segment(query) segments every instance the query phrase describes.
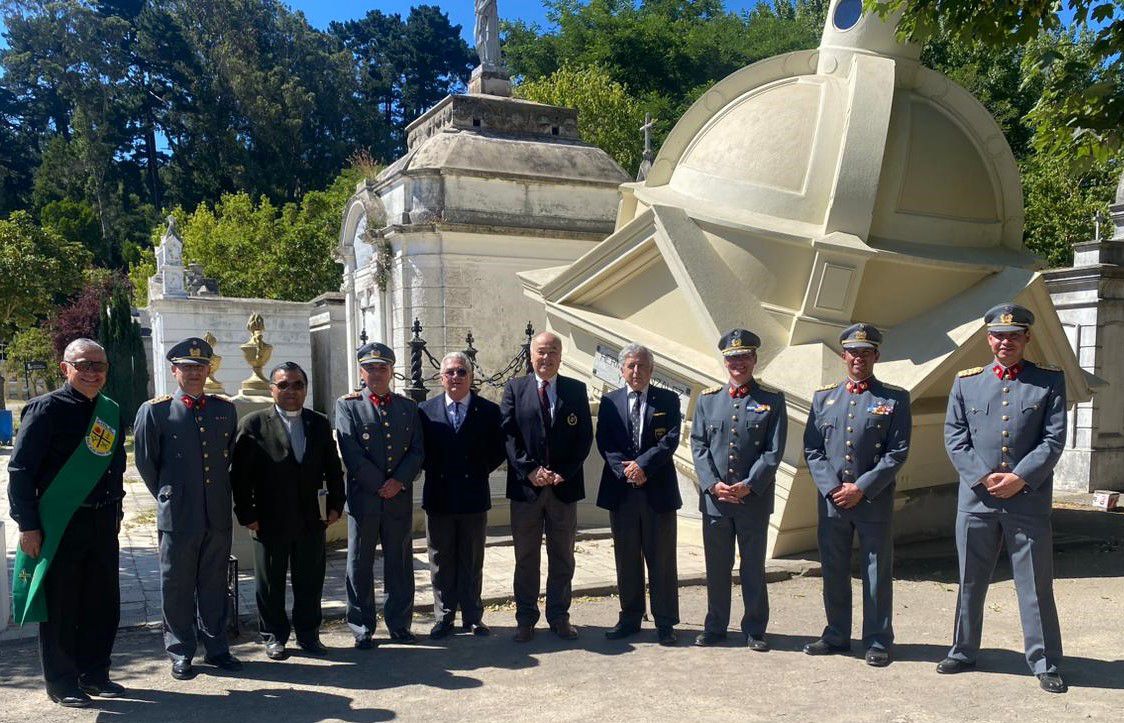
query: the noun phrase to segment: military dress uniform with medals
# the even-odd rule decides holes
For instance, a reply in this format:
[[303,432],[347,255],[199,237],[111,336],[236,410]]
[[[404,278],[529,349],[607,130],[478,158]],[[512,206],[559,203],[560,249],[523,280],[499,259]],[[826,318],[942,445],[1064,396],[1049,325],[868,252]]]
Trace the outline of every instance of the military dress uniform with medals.
[[[953,644],[941,672],[956,672],[975,663],[981,639],[985,595],[1001,548],[1008,548],[1024,632],[1025,658],[1034,675],[1056,675],[1062,654],[1061,635],[1052,587],[1053,580],[1051,515],[1053,470],[1063,450],[1066,436],[1066,399],[1064,374],[1057,368],[1024,360],[1009,368],[997,363],[961,371],[955,378],[949,398],[945,427],[946,450],[960,478],[956,532],[961,577]],[[1027,331],[1035,320],[1029,309],[1006,303],[990,310],[985,319],[991,332]],[[1026,484],[1018,494],[1003,500],[989,493],[984,480],[994,472],[1016,473]]]
[[10,513],[21,531],[40,530],[44,535],[39,557],[30,558],[17,547],[13,578],[13,619],[16,623],[39,622],[39,648],[47,691],[54,700],[83,696],[80,689],[98,693],[100,683],[108,687],[111,654],[120,617],[118,537],[126,460],[117,404],[100,393],[93,401],[67,383],[58,390],[30,400],[22,411],[20,427],[8,465]]
[[[738,388],[729,384],[705,390],[698,398],[691,428],[691,446],[700,493],[699,506],[702,516],[707,589],[707,612],[703,632],[719,638],[726,637],[730,614],[732,572],[735,541],[740,555],[740,574],[744,610],[740,632],[766,649],[763,640],[768,623],[769,607],[765,575],[765,556],[769,518],[774,508],[774,480],[783,455],[787,431],[786,403],[783,393],[765,390],[753,379]],[[758,336],[746,330],[733,330],[721,338],[718,348],[725,357],[757,349],[760,343]],[[717,500],[710,490],[720,481],[732,485],[745,481],[752,491],[739,504]]]
[[[229,468],[237,421],[235,405],[222,395],[204,394],[195,399],[178,388],[175,395],[159,397],[144,403],[138,411],[134,427],[136,467],[156,502],[165,649],[171,660],[187,673],[201,637],[207,662],[224,661],[230,657],[227,633],[227,570],[232,540],[232,501]],[[201,338],[189,338],[172,347],[165,357],[174,365],[209,365],[213,352],[211,346]]]
[[[804,435],[805,458],[817,490],[818,525],[817,536],[823,571],[823,596],[827,622],[820,642],[826,649],[806,648],[808,653],[842,652],[851,648],[852,598],[850,576],[853,539],[858,535],[863,597],[862,643],[871,665],[886,665],[894,636],[892,625],[892,518],[896,476],[908,456],[911,432],[910,398],[907,391],[884,383],[872,376],[858,382],[849,378],[815,391]],[[855,324],[844,331],[839,340],[844,349],[877,348],[883,338],[878,329],[867,324]],[[835,503],[831,495],[843,483],[854,483],[864,494],[856,506],[846,510]]]
[[[340,397],[335,404],[335,422],[338,446],[346,469],[346,501],[348,532],[347,574],[347,622],[359,645],[368,646],[376,624],[373,570],[376,548],[381,542],[385,594],[383,616],[393,638],[413,639],[409,631],[414,605],[414,583],[412,547],[413,483],[421,471],[424,459],[423,432],[416,402],[392,391],[381,397],[365,389]],[[358,364],[395,363],[393,351],[381,343],[371,343],[359,348]],[[378,491],[387,480],[394,478],[405,488],[387,500],[379,496]]]

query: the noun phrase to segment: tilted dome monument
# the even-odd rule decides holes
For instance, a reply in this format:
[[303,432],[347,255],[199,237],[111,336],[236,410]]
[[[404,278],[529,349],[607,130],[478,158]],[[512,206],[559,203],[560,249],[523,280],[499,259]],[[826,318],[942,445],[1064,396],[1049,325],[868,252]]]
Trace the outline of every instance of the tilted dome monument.
[[[986,109],[967,90],[919,63],[920,48],[895,39],[896,20],[863,13],[860,0],[832,0],[819,48],[776,56],[741,69],[714,85],[686,112],[669,134],[644,182],[623,184],[615,232],[571,265],[520,273],[527,294],[544,303],[551,328],[568,340],[564,372],[589,380],[596,395],[615,384],[607,360],[631,340],[653,348],[659,380],[681,391],[688,427],[699,391],[726,379],[714,345],[724,330],[744,326],[760,334],[762,342],[756,376],[764,385],[786,392],[790,416],[788,443],[777,486],[769,552],[778,555],[815,548],[815,491],[803,462],[801,435],[814,389],[843,377],[837,341],[840,330],[857,321],[872,323],[886,332],[877,376],[911,392],[914,427],[909,463],[898,479],[898,536],[931,533],[951,526],[956,476],[944,453],[942,430],[948,390],[957,370],[989,361],[982,315],[992,305],[1011,298],[1033,310],[1037,319],[1028,356],[1065,369],[1070,403],[1090,398],[1089,377],[1079,368],[1038,271],[1040,261],[1022,245],[1023,210],[1018,168],[1002,132]],[[694,475],[686,443],[677,456],[685,489]]]

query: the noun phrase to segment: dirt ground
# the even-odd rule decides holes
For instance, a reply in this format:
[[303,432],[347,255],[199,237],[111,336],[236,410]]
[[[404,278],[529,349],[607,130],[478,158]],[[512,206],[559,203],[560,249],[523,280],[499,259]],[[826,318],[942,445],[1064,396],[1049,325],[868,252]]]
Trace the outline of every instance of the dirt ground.
[[[323,660],[297,654],[280,663],[267,660],[261,646],[244,634],[233,650],[247,665],[240,674],[226,674],[204,665],[195,681],[173,681],[156,632],[128,631],[117,638],[113,676],[129,688],[128,698],[100,702],[95,710],[67,711],[51,704],[43,692],[35,644],[28,642],[0,645],[0,720],[278,721],[489,720],[875,720],[892,721],[981,720],[1120,720],[1124,708],[1121,612],[1124,607],[1124,515],[1064,509],[1056,513],[1056,592],[1066,651],[1063,673],[1072,687],[1067,695],[1041,692],[1023,660],[1021,628],[1009,567],[1001,562],[989,598],[978,672],[940,677],[933,667],[948,649],[957,584],[952,545],[949,541],[899,548],[895,584],[896,661],[885,670],[866,667],[857,646],[852,657],[810,658],[800,652],[801,646],[817,637],[823,624],[819,578],[798,578],[770,585],[772,651],[761,655],[740,647],[700,649],[690,645],[705,615],[705,589],[692,587],[681,589],[681,644],[672,650],[656,646],[651,628],[624,642],[607,642],[602,633],[616,621],[617,600],[613,597],[576,600],[571,616],[582,632],[578,642],[562,642],[540,627],[538,638],[525,646],[512,643],[513,611],[510,605],[491,610],[486,617],[494,632],[488,639],[465,636],[412,646],[383,645],[373,651],[351,650],[349,633],[337,623],[328,625],[323,638],[333,651]],[[414,630],[427,632],[431,621],[419,614]]]

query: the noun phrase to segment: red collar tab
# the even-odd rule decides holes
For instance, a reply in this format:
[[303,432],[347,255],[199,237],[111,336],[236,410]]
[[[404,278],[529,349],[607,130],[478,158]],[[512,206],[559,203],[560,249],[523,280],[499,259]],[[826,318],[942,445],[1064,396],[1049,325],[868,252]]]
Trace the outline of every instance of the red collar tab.
[[382,407],[390,404],[392,397],[392,393],[388,393],[384,395],[370,394],[369,397],[370,401],[377,407]]
[[200,409],[204,409],[206,402],[206,395],[201,395],[197,400],[186,394],[181,397],[181,400],[185,406],[190,410],[195,408],[196,406]]
[[730,385],[728,389],[730,397],[736,399],[740,399],[749,395],[750,389],[750,384],[743,384],[739,386]]
[[993,373],[995,373],[996,377],[1001,380],[1015,380],[1023,369],[1022,363],[1017,363],[1009,367],[1005,367],[998,363],[995,363],[992,368]]
[[846,384],[846,388],[849,393],[856,394],[864,393],[869,390],[870,386],[869,380],[865,380],[857,382],[850,380],[848,380]]

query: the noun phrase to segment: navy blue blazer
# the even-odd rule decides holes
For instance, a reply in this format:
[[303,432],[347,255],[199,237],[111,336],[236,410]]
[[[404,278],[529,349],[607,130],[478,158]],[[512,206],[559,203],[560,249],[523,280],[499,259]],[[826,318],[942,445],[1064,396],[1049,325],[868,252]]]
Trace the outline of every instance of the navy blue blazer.
[[639,450],[634,450],[628,426],[628,387],[623,387],[603,395],[599,409],[596,439],[599,452],[605,460],[597,501],[597,506],[610,510],[617,510],[630,485],[624,474],[624,460],[635,460],[647,475],[647,482],[639,488],[643,491],[650,507],[657,512],[667,512],[679,509],[682,503],[673,457],[680,440],[681,416],[679,396],[668,390],[649,385]]
[[499,405],[472,393],[464,401],[466,407],[460,429],[455,431],[445,406],[445,393],[420,403],[425,455],[422,506],[428,513],[447,514],[463,514],[484,512],[492,507],[488,476],[505,460],[505,440],[502,429]]
[[[528,477],[538,466],[544,466],[561,475],[565,480],[553,488],[558,499],[567,503],[577,502],[585,497],[583,467],[591,449],[594,435],[586,385],[578,380],[558,375],[556,379],[557,401],[551,426],[546,430],[542,421],[536,376],[531,374],[513,379],[506,384],[500,407],[507,451],[507,497],[512,500],[535,501],[542,489],[532,485]],[[548,440],[550,459],[547,464]]]

